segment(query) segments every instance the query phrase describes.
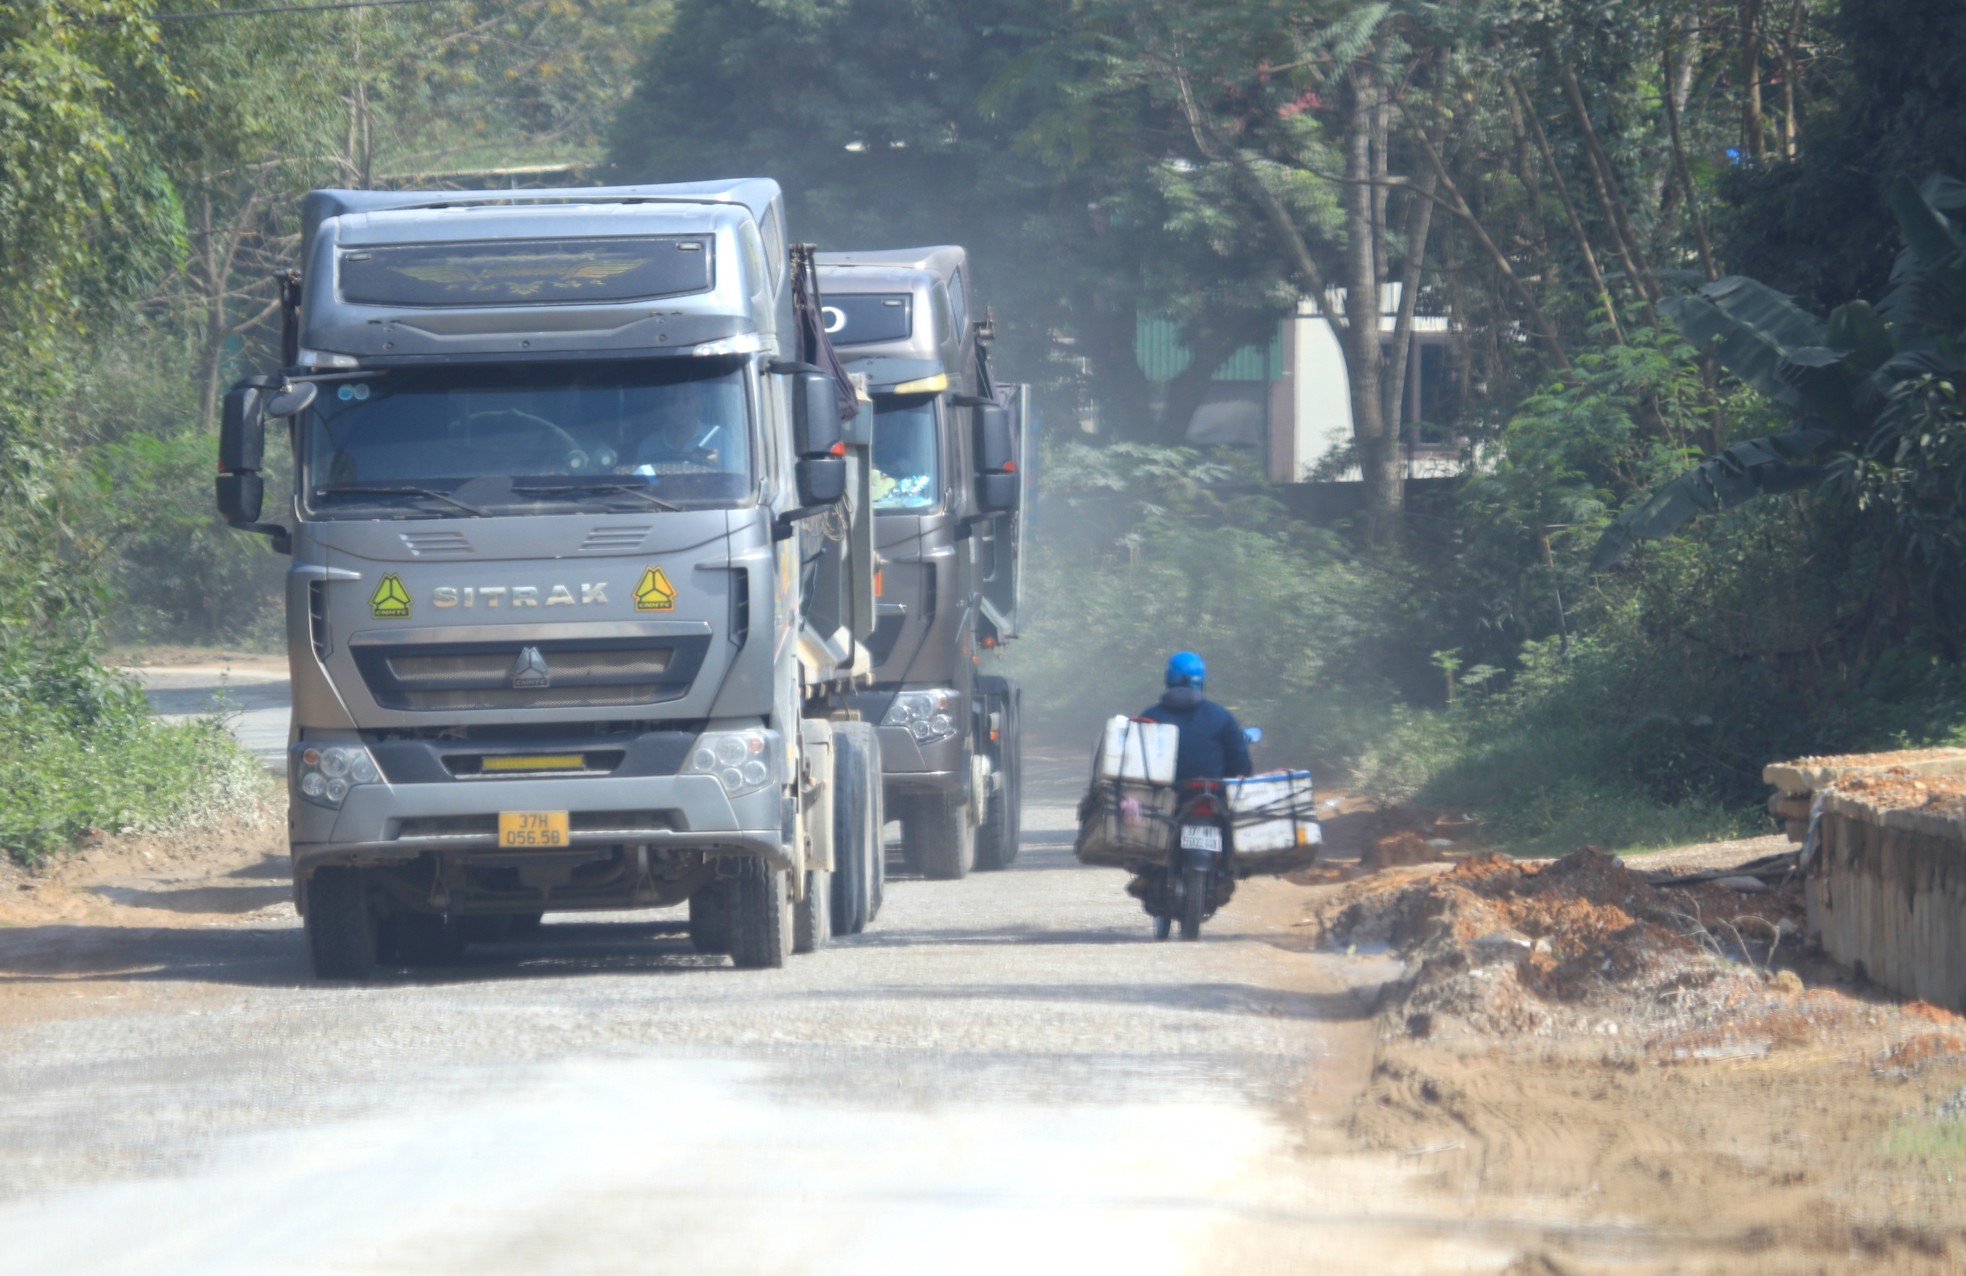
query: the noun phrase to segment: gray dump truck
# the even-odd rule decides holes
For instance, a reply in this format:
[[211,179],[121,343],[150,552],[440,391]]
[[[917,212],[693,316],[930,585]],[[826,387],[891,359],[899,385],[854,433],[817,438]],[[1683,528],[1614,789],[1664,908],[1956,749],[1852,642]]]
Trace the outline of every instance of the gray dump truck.
[[[301,268],[285,277],[285,368],[238,383],[225,399],[217,498],[222,517],[285,553],[294,714],[288,770],[293,881],[314,968],[322,977],[363,978],[379,964],[442,961],[468,942],[523,934],[547,911],[688,906],[691,940],[746,967],[769,967],[873,918],[881,885],[880,743],[848,699],[871,680],[874,623],[871,412],[829,367],[810,248],[788,245],[780,188],[755,179],[684,185],[470,193],[315,191],[304,200]],[[286,423],[294,484],[262,522],[267,421]]]
[[1016,682],[979,667],[1016,635],[1020,566],[1023,434],[1029,403],[1027,386],[994,384],[989,363],[990,323],[978,312],[965,251],[957,246],[818,254],[827,331],[847,367],[865,378],[874,400],[874,503],[881,568],[873,651],[875,685],[848,698],[865,719],[879,724],[887,814],[900,819],[908,867],[933,879],[960,878],[972,869],[1002,869],[1014,859],[1019,840],[1020,698]]

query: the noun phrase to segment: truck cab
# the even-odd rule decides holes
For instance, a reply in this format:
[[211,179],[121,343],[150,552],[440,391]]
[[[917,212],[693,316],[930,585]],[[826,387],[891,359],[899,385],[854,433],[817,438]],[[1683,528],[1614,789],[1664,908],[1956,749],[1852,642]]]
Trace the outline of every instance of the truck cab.
[[1028,400],[1026,387],[993,383],[989,362],[990,325],[976,307],[966,252],[956,245],[914,249],[818,254],[827,335],[848,368],[865,379],[873,401],[873,500],[879,557],[877,625],[870,642],[874,685],[850,698],[863,717],[879,724],[887,808],[902,821],[902,850],[910,868],[932,878],[960,878],[974,868],[1005,868],[1017,853],[1020,700],[1014,681],[980,671],[982,662],[1016,636],[1022,479],[1020,434]]
[[[226,398],[218,486],[220,513],[291,557],[286,586],[294,713],[288,762],[292,875],[317,973],[363,978],[382,962],[440,959],[467,941],[526,930],[547,911],[688,905],[697,946],[760,967],[869,919],[869,899],[840,917],[831,876],[877,870],[878,837],[859,827],[836,839],[837,769],[879,769],[871,729],[852,721],[844,697],[872,676],[872,521],[846,515],[869,482],[866,414],[796,347],[794,314],[802,262],[786,241],[782,194],[769,179],[683,185],[485,193],[315,191],[304,201],[301,269],[288,279],[285,368],[238,384]],[[262,522],[267,422],[286,424],[295,485]]]

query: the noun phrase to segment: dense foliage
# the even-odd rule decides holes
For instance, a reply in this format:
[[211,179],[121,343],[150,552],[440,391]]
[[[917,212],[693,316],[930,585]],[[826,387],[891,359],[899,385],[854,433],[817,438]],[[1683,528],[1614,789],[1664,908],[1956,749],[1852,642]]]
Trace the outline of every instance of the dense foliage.
[[[1144,701],[1170,642],[1207,651],[1222,695],[1272,730],[1272,751],[1343,767],[1377,794],[1475,807],[1526,844],[1652,840],[1740,824],[1757,803],[1759,764],[1778,753],[1954,738],[1963,722],[1957,611],[1966,428],[1943,286],[1897,289],[1892,189],[1966,171],[1966,6],[1898,0],[1192,0],[1147,6],[1083,0],[449,0],[262,18],[224,15],[221,0],[20,0],[0,8],[0,671],[1,842],[42,848],[80,824],[131,822],[213,765],[195,733],[163,748],[95,658],[106,640],[267,642],[275,631],[280,560],[209,516],[209,434],[223,385],[272,361],[272,269],[292,263],[295,197],[310,186],[680,179],[764,172],[786,184],[798,235],[835,248],[964,242],[999,321],[1002,374],[1037,383],[1049,431],[1024,669],[1038,715],[1063,729]],[[1726,275],[1796,293],[1846,367],[1927,333],[1936,356],[1892,385],[1829,483],[1783,480],[1595,573],[1589,553],[1608,525],[1696,461],[1797,426],[1789,391],[1744,366],[1682,299]],[[1241,460],[1178,450],[1218,368],[1306,302],[1330,317],[1344,344],[1363,507],[1333,528],[1293,522]],[[1450,324],[1452,423],[1411,420],[1403,380],[1421,319]],[[1409,492],[1401,449],[1417,430],[1452,424],[1468,465],[1445,491]],[[1942,194],[1909,247],[1944,284],[1957,209]],[[1143,319],[1172,323],[1188,363],[1154,381],[1135,350]],[[1841,375],[1826,354],[1795,377]]]

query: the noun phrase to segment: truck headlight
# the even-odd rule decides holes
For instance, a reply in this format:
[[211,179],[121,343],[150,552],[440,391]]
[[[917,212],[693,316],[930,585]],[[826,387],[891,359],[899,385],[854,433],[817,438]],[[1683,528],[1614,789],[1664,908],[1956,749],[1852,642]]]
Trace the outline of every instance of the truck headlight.
[[380,779],[379,769],[366,748],[358,745],[317,746],[303,745],[294,750],[292,767],[297,792],[306,800],[325,807],[338,808],[353,785],[373,783]]
[[899,692],[881,722],[883,727],[901,727],[908,730],[917,743],[926,744],[949,738],[956,734],[955,708],[958,702],[958,694],[950,688]]
[[704,732],[698,738],[681,773],[713,775],[728,796],[733,798],[762,789],[772,782],[776,774],[775,757],[776,733],[759,728],[749,728],[741,730]]

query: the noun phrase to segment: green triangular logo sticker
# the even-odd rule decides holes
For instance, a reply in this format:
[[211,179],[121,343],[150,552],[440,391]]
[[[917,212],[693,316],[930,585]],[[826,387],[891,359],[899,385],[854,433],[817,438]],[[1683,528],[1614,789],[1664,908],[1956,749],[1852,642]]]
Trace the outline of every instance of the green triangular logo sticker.
[[397,574],[384,575],[370,599],[373,617],[377,619],[397,619],[410,617],[411,611],[411,597]]

